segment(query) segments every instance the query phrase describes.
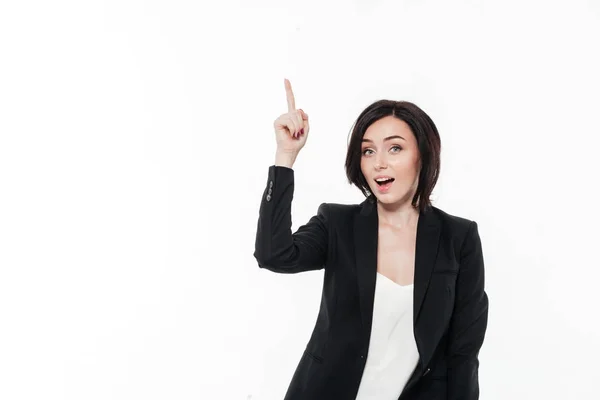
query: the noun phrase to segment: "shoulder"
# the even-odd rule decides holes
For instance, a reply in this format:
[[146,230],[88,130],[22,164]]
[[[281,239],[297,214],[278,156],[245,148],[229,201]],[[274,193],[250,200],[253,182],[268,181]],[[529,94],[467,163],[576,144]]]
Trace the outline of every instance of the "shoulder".
[[318,209],[318,214],[323,217],[331,228],[340,227],[346,227],[354,220],[354,216],[361,212],[361,205],[359,204],[324,203],[321,203]]
[[448,239],[458,244],[459,248],[463,248],[468,243],[475,241],[480,241],[477,222],[464,216],[458,216],[449,213],[436,207],[432,207],[431,212],[439,222],[444,236]]
[[[449,228],[460,229],[469,228],[474,222],[474,221],[463,216],[459,216],[451,214],[433,205],[428,212],[440,221],[444,225]],[[322,203],[320,206],[321,210],[332,216],[351,216],[360,213],[363,204],[351,204],[329,203]]]
[[[475,221],[463,216],[454,215],[437,207],[433,206],[426,212],[425,219],[429,222],[434,221],[441,226],[442,230],[453,236],[465,237],[469,231],[477,228],[477,224]],[[319,213],[327,217],[330,223],[335,225],[342,224],[352,219],[355,215],[360,213],[364,204],[321,203],[319,207]]]
[[333,214],[352,214],[360,210],[360,204],[352,204],[330,203],[322,203],[321,206],[325,208],[328,213]]
[[335,219],[354,216],[353,215],[360,212],[361,208],[361,204],[352,204],[330,203],[322,203],[319,207],[320,212],[325,213],[329,218]]
[[464,216],[453,215],[437,207],[432,206],[431,211],[439,220],[442,225],[447,229],[461,231],[465,230],[469,230],[476,222]]

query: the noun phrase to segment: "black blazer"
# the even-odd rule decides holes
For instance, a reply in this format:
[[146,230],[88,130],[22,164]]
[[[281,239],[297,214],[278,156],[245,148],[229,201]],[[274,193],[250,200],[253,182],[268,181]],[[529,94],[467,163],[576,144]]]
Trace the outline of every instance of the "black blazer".
[[[294,170],[281,166],[270,166],[268,180],[260,206],[254,255],[260,267],[279,273],[295,273],[324,268],[324,282],[320,309],[313,332],[290,383],[285,400],[355,400],[366,361],[370,338],[377,268],[378,216],[376,204],[368,199],[359,205],[321,204],[316,215],[294,233],[291,232],[291,206],[294,188]],[[484,288],[484,260],[476,222],[450,215],[434,206],[420,214],[417,227],[414,285],[414,333],[420,357],[418,364],[399,398],[405,400],[427,399],[472,400],[479,398],[478,371],[478,357],[487,326],[488,298]]]

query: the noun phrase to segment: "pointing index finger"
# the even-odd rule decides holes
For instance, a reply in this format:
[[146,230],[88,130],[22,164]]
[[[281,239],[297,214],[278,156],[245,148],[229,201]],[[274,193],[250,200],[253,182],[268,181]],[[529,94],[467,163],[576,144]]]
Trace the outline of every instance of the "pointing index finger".
[[288,112],[291,112],[296,110],[295,103],[295,101],[290,81],[287,79],[284,80],[285,85],[287,102],[288,106]]

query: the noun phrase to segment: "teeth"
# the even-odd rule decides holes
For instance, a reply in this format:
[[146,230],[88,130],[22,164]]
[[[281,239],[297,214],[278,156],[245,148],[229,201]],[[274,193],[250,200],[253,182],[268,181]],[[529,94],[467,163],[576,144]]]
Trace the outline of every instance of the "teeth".
[[378,178],[380,179],[376,179],[376,181],[380,182],[385,181],[390,179],[392,178]]

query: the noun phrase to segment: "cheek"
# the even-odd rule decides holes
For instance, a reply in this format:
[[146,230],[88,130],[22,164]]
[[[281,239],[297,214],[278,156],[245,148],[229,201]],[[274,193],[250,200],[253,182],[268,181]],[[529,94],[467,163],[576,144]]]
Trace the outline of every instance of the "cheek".
[[418,164],[413,157],[405,157],[401,158],[397,158],[393,164],[394,169],[399,173],[406,175],[412,175],[416,173],[418,168]]
[[368,169],[365,161],[362,158],[360,165],[361,171],[363,175],[368,181],[368,177],[366,173],[365,175],[365,171]]

